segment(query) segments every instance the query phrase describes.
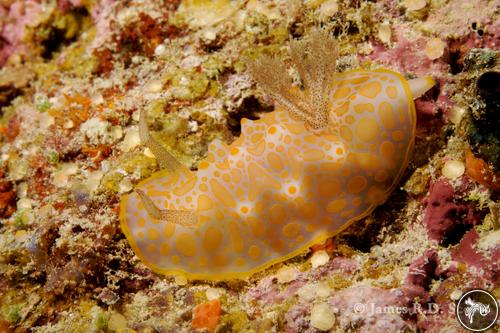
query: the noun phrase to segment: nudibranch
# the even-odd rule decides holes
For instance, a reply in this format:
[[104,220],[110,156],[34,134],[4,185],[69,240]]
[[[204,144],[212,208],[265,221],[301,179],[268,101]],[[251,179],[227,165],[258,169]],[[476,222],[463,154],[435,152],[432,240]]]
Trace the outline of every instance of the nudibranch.
[[435,82],[429,77],[407,80],[397,73],[384,69],[351,71],[335,74],[336,45],[325,32],[315,30],[308,39],[290,42],[290,57],[302,81],[300,87],[294,86],[285,65],[277,59],[265,56],[249,64],[249,73],[278,105],[275,110],[254,121],[243,119],[241,136],[229,146],[217,140],[210,144],[207,157],[199,163],[197,171],[191,171],[179,162],[148,134],[146,112],[142,110],[139,123],[141,140],[155,155],[163,170],[140,183],[134,192],[122,198],[120,215],[122,229],[135,253],[145,264],[158,273],[183,275],[191,279],[221,280],[246,277],[271,265],[295,256],[343,230],[353,222],[366,216],[387,199],[407,165],[414,141],[416,118],[413,100],[433,86]]

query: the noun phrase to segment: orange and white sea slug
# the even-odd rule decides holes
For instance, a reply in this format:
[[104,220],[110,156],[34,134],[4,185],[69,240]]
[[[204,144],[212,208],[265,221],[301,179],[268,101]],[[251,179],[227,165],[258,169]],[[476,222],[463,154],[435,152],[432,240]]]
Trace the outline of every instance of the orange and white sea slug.
[[229,146],[217,140],[210,144],[207,158],[200,163],[197,171],[191,171],[177,161],[148,134],[145,111],[141,112],[140,127],[141,139],[155,154],[163,170],[139,184],[135,192],[123,197],[121,204],[121,226],[135,253],[154,271],[165,274],[181,274],[194,279],[218,279],[244,278],[257,271],[296,255],[312,245],[336,234],[354,222],[370,214],[376,206],[384,202],[397,183],[408,162],[414,139],[416,118],[413,100],[435,84],[429,77],[407,81],[400,74],[387,70],[358,70],[335,74],[336,46],[324,32],[315,31],[309,39],[290,43],[291,59],[302,80],[302,88],[294,87],[284,64],[274,58],[266,57],[250,64],[250,73],[280,106],[257,121],[243,120],[241,136]]

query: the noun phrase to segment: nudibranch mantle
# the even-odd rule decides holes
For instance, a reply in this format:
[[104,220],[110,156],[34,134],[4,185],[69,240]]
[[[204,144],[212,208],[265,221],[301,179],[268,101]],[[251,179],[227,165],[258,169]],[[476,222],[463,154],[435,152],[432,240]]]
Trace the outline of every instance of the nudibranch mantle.
[[[138,191],[122,197],[120,218],[122,229],[134,251],[147,266],[160,274],[180,274],[192,279],[226,280],[233,278],[245,278],[258,271],[297,255],[345,229],[353,222],[370,214],[378,204],[383,203],[397,184],[407,164],[413,145],[416,121],[412,92],[408,83],[400,74],[384,69],[371,71],[357,70],[336,74],[335,80],[329,83],[327,100],[329,112],[328,126],[320,131],[312,130],[304,121],[292,116],[283,106],[255,121],[243,119],[241,136],[229,146],[217,140],[210,144],[207,158],[200,163],[196,172],[183,167],[177,167],[156,173],[138,185]],[[434,84],[431,78],[425,78],[420,89],[424,91]]]

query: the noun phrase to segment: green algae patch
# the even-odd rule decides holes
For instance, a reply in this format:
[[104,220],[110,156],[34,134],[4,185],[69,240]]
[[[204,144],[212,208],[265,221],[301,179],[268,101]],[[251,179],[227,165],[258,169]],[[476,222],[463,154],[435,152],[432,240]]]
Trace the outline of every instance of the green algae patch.
[[210,57],[201,65],[204,72],[209,78],[215,78],[226,69],[230,68],[230,64],[227,63],[227,60],[225,60],[219,56],[215,55]]
[[328,278],[325,281],[328,286],[329,287],[334,290],[338,290],[343,289],[350,287],[353,283],[352,279],[348,278],[345,274],[341,273],[335,273],[337,272],[330,274]]
[[[5,292],[0,298],[0,317],[3,318],[12,325],[18,325],[22,323],[25,319],[31,310],[32,305],[29,303],[33,301],[35,296],[29,297],[24,297],[24,295],[17,290],[11,290]],[[38,297],[36,296],[36,297],[38,301]]]
[[65,52],[65,56],[63,58],[59,63],[60,69],[66,71],[70,72],[74,74],[78,77],[83,77],[89,74],[97,68],[98,63],[98,59],[93,55],[87,54],[87,49],[89,44],[93,39],[95,35],[95,29],[90,29],[87,33],[86,38],[80,41],[69,46]]
[[121,192],[121,183],[123,187],[123,181],[127,175],[132,175],[134,179],[141,180],[150,176],[157,168],[156,159],[147,156],[141,153],[129,153],[131,154],[126,154],[119,159],[115,166],[108,173],[104,175],[101,184],[106,188],[114,192]]
[[194,28],[211,26],[227,19],[237,11],[242,2],[241,1],[219,0],[183,0],[176,14],[181,15],[190,26]]
[[170,81],[170,92],[172,97],[180,100],[191,101],[203,97],[209,85],[209,78],[203,73],[198,72],[194,69],[179,69],[179,70],[166,74],[163,78],[164,81]]
[[250,332],[254,331],[250,321],[249,320],[247,314],[243,311],[235,311],[222,316],[219,324],[215,332],[219,333],[226,332]]

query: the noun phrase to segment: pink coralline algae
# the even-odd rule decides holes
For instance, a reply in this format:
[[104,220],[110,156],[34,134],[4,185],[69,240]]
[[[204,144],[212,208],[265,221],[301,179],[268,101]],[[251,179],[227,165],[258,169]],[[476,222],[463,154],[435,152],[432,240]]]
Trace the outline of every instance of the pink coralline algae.
[[[461,291],[471,288],[479,288],[490,290],[498,279],[498,263],[500,259],[500,247],[496,246],[488,254],[484,254],[476,247],[480,237],[476,230],[472,229],[464,235],[459,245],[450,250],[452,262],[451,266],[443,269],[436,249],[428,250],[411,264],[408,275],[405,280],[405,284],[401,289],[408,299],[408,304],[419,302],[419,306],[425,314],[416,324],[419,329],[426,332],[454,332],[460,329],[454,313],[454,301],[450,296],[453,290]],[[435,281],[439,281],[435,288],[430,285]]]
[[[337,319],[334,325],[337,331],[346,331],[353,327],[357,328],[356,332],[400,332],[409,328],[409,324],[403,320],[401,313],[397,313],[396,309],[400,309],[400,312],[409,311],[413,309],[404,307],[404,300],[401,293],[362,285],[339,291],[331,295],[326,301],[331,310],[335,315]],[[318,332],[315,328],[311,327],[308,320],[308,315],[312,306],[310,302],[301,302],[291,307],[285,316],[286,323],[284,329],[287,333],[310,332]]]
[[337,257],[332,259],[325,265],[318,267],[315,269],[311,270],[310,275],[310,279],[316,280],[327,276],[333,272],[341,272],[345,274],[352,275],[359,269],[359,264],[356,260],[348,258],[342,257]]
[[428,43],[427,39],[422,37],[412,41],[405,38],[401,31],[396,37],[397,41],[393,48],[389,48],[384,44],[378,41],[372,41],[373,51],[368,58],[386,66],[397,69],[399,72],[411,74],[418,76],[432,74],[437,83],[434,89],[415,101],[415,105],[418,119],[417,124],[417,137],[428,135],[429,127],[442,127],[442,120],[438,115],[447,115],[453,104],[448,95],[449,85],[454,80],[444,74],[449,71],[450,66],[447,62],[447,54],[445,48],[445,55],[436,59],[432,60],[423,51]]
[[440,110],[444,110],[446,111],[450,109],[453,104],[451,102],[447,96],[440,93],[436,100],[431,100],[424,98],[416,100],[415,104],[417,112],[423,115],[429,115],[433,116],[439,113]]
[[0,5],[0,67],[4,64],[13,53],[24,53],[27,49],[25,45],[23,45],[23,39],[25,32],[25,28],[29,25],[34,23],[37,17],[42,10],[41,5],[38,0],[26,0],[22,1],[16,1],[5,8]]
[[402,73],[412,73],[418,76],[427,75],[430,73],[438,77],[442,77],[448,70],[448,64],[444,61],[442,57],[432,61],[423,51],[425,48],[428,41],[424,38],[418,38],[417,40],[411,41],[403,37],[402,33],[400,33],[396,36],[397,42],[394,48],[389,49],[382,43],[376,41],[372,41],[373,51],[368,57],[369,59],[374,60],[379,63],[393,68]]
[[428,197],[424,201],[427,205],[425,210],[424,223],[427,228],[429,238],[437,241],[441,243],[445,242],[449,244],[454,244],[459,241],[465,230],[477,224],[480,219],[475,214],[474,210],[470,204],[461,204],[459,199],[456,197],[454,189],[448,181],[444,180],[439,180],[431,184]]
[[95,23],[96,31],[96,35],[93,41],[90,46],[90,49],[96,49],[100,47],[107,41],[111,34],[110,21],[110,17],[112,17],[115,0],[101,0],[99,4],[94,6],[92,9],[91,15],[92,19]]
[[407,323],[401,318],[400,314],[385,310],[383,309],[394,309],[398,308],[403,309],[402,299],[398,292],[366,286],[356,286],[335,293],[328,301],[329,305],[339,313],[339,326],[344,330],[353,325],[359,326],[358,332],[398,332],[403,331],[408,328]]
[[280,291],[278,285],[274,276],[269,276],[259,281],[258,285],[250,289],[245,296],[246,301],[259,301],[266,305],[278,304],[295,294],[295,293],[300,287],[307,282],[302,280],[297,281],[293,281],[291,285],[287,287],[284,291]]
[[486,256],[479,251],[476,246],[479,239],[479,235],[476,230],[473,229],[466,233],[458,246],[451,251],[452,259],[458,262],[461,262],[469,266],[474,267],[482,272],[483,272],[482,276],[491,281],[498,281],[498,264],[500,261],[500,246],[497,245],[491,252],[490,256]]
[[417,296],[423,297],[429,289],[431,280],[437,276],[436,272],[439,264],[438,253],[434,250],[427,250],[424,255],[416,260],[410,265],[408,274],[406,278],[405,294],[411,299],[413,299]]
[[[451,249],[451,264],[447,267],[443,267],[443,262],[439,257],[437,249],[429,249],[411,263],[403,285],[400,289],[404,295],[406,307],[416,310],[410,315],[420,313],[425,315],[420,319],[416,322],[416,327],[425,332],[440,332],[447,331],[454,332],[458,330],[458,324],[455,318],[453,310],[454,302],[450,295],[453,290],[463,290],[470,287],[490,289],[493,282],[498,280],[498,267],[497,263],[500,259],[500,248],[493,249],[491,258],[487,258],[475,248],[479,235],[474,229],[465,234],[459,245]],[[472,273],[476,270],[481,274]]]
[[[444,80],[437,80],[437,85],[435,89],[429,93],[416,100],[415,101],[415,105],[417,117],[417,123],[416,138],[423,138],[439,131],[445,123],[446,119],[445,117],[451,109],[453,104],[447,95],[443,92]],[[433,92],[435,96],[432,96]]]
[[286,313],[285,318],[286,322],[285,333],[296,333],[300,332],[309,333],[318,332],[315,328],[309,326],[309,322],[308,317],[310,305],[309,303],[302,302],[295,305]]
[[248,302],[256,300],[266,305],[278,304],[294,296],[299,289],[310,281],[317,281],[335,272],[340,272],[343,274],[352,275],[355,271],[359,269],[359,264],[353,259],[342,257],[339,257],[332,259],[326,264],[311,270],[304,272],[298,272],[292,281],[284,288],[279,287],[276,276],[271,276],[264,278],[254,287],[250,288],[245,297]]
[[456,267],[453,265],[445,269],[442,266],[439,260],[438,254],[435,249],[429,249],[420,257],[411,263],[402,290],[410,305],[416,299],[426,302],[430,300],[429,292],[432,280],[443,278],[446,278],[456,272]]

